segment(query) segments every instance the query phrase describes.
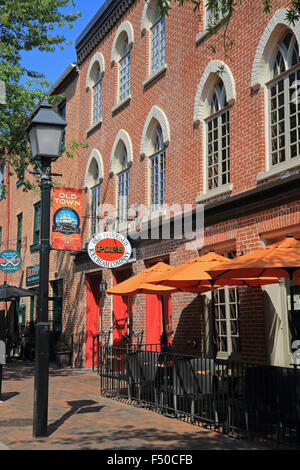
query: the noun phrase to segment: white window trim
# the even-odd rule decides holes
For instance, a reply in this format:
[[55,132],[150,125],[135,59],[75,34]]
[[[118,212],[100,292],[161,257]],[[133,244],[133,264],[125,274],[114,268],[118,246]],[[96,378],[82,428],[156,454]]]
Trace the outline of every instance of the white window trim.
[[115,36],[112,48],[111,59],[111,63],[112,67],[116,62],[118,62],[120,58],[117,52],[116,47],[119,37],[122,32],[126,32],[128,39],[128,45],[130,49],[132,48],[134,41],[134,31],[132,26],[130,22],[126,21],[122,23],[121,24],[118,29]]
[[[117,221],[117,226],[118,230],[126,230],[128,227],[129,222],[128,218],[129,204],[130,176],[130,165],[127,165],[127,168],[125,168],[120,172],[116,175],[116,213],[118,218]],[[128,188],[127,209],[127,219],[122,219],[122,221],[119,217],[120,213],[120,174],[127,172],[128,172],[128,181],[129,183]]]
[[[274,176],[279,175],[282,173],[285,173],[296,168],[300,166],[300,156],[294,159],[290,159],[279,164],[272,166],[271,163],[270,133],[270,116],[271,112],[270,108],[269,89],[268,83],[263,85],[264,102],[265,104],[264,109],[264,113],[265,141],[265,170],[258,173],[257,176],[257,181],[260,182]],[[285,72],[288,76],[290,70],[296,67],[292,67]]]
[[[205,4],[204,3],[203,16],[203,30],[199,33],[197,35],[195,40],[196,44],[196,45],[200,42],[204,40],[209,36],[209,32],[207,22],[207,9]],[[228,16],[226,14],[224,17],[220,19],[220,20],[215,26],[216,30],[219,27],[223,19],[224,19]]]
[[166,216],[165,199],[165,187],[164,190],[164,202],[162,206],[158,204],[158,208],[154,210],[153,211],[152,196],[151,185],[152,171],[151,173],[152,167],[152,163],[151,161],[153,156],[159,153],[160,153],[164,152],[165,158],[166,160],[166,147],[164,147],[164,148],[154,154],[149,156],[148,159],[148,189],[149,187],[148,196],[148,210],[150,220],[158,218],[162,216]]
[[116,151],[118,145],[120,141],[122,141],[126,148],[127,152],[127,157],[128,169],[133,163],[133,149],[131,140],[129,134],[124,129],[120,129],[115,139],[110,158],[109,171],[109,176],[111,177],[115,175],[119,172],[114,163]]
[[[102,184],[100,181],[99,183],[89,189],[90,193],[90,197],[89,214],[91,219],[90,228],[90,236],[93,237],[98,231],[100,224],[100,220],[93,221],[92,216],[93,211],[92,210],[93,206],[93,202],[92,193],[93,189],[99,187],[100,185],[100,202],[99,206],[96,207],[96,217],[100,217],[101,211],[101,188]],[[93,225],[95,225],[95,231],[93,231]]]
[[[86,131],[86,135],[87,135],[96,128],[102,124],[102,120],[103,110],[102,106],[103,104],[103,79],[105,72],[105,63],[104,58],[102,53],[96,52],[92,58],[89,65],[86,77],[86,91],[91,93],[90,100],[90,106],[91,104],[90,114],[89,118],[90,124]],[[91,72],[93,68],[96,63],[98,63],[100,71],[101,89],[101,115],[99,119],[94,122],[94,102],[93,89],[95,85],[94,81],[91,78]]]
[[284,162],[273,167],[271,164],[270,143],[270,108],[269,91],[267,85],[263,85],[264,101],[267,104],[264,108],[264,113],[265,121],[264,125],[265,129],[265,170],[258,173],[257,176],[257,181],[260,182],[269,178],[273,176],[280,175],[281,173],[285,173],[296,168],[300,165],[300,158],[294,160],[297,161],[289,160]]
[[[164,69],[166,62],[166,57],[165,52],[166,54],[166,50],[165,31],[166,33],[165,25],[165,21],[166,17],[161,17],[155,23],[151,24],[151,26],[149,30],[149,68],[148,73],[149,77],[151,76],[153,80],[153,78],[157,73],[158,72],[162,73],[161,70]],[[157,69],[153,69],[152,58],[152,54],[153,50],[152,45],[152,30],[156,25],[160,24],[163,18],[164,18],[164,63]],[[160,43],[158,47],[160,51]]]
[[[117,91],[117,101],[119,104],[123,103],[128,100],[128,97],[131,96],[130,90],[131,88],[131,49],[129,49],[129,50],[118,62],[118,71],[117,76],[118,74],[117,81],[118,88]],[[121,99],[120,96],[120,82],[121,76],[120,71],[121,63],[120,65],[121,60],[125,60],[129,55],[129,92],[125,98]],[[126,73],[127,71],[128,64],[125,65]]]
[[[235,186],[231,182],[214,189],[208,191],[208,183],[207,160],[207,123],[205,119],[201,119],[202,131],[202,156],[203,154],[202,163],[203,172],[202,187],[203,189],[201,194],[197,195],[195,199],[195,203],[205,203],[205,202],[220,196],[227,196],[231,194]],[[231,108],[235,102],[233,98],[229,104],[223,110],[228,109],[230,113]],[[219,111],[222,112],[222,110]]]

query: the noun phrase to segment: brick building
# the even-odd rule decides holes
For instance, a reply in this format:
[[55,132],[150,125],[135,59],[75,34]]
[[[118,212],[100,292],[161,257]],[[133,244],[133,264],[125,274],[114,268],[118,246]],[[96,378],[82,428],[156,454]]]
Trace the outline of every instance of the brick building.
[[[65,91],[66,101],[60,105],[60,113],[65,112],[67,122],[66,141],[88,142],[89,148],[78,150],[71,161],[64,156],[53,165],[53,171],[64,174],[58,185],[83,189],[83,214],[82,250],[78,252],[51,251],[50,267],[51,298],[50,305],[54,341],[61,330],[73,336],[77,366],[91,366],[92,335],[100,330],[111,331],[110,341],[116,343],[130,330],[142,332],[147,343],[159,341],[161,330],[161,307],[159,297],[152,295],[136,295],[133,299],[105,296],[100,293],[100,280],[106,280],[108,287],[161,260],[176,266],[211,249],[227,256],[237,256],[282,238],[289,232],[300,237],[299,186],[300,153],[297,92],[300,32],[298,25],[289,25],[285,18],[287,1],[273,1],[270,15],[263,13],[260,1],[247,1],[237,8],[227,32],[229,40],[234,40],[234,47],[226,53],[223,46],[223,29],[214,37],[207,36],[207,25],[210,19],[204,7],[200,20],[189,4],[173,7],[168,17],[162,18],[153,0],[107,0],[76,41],[77,59],[56,82],[50,93]],[[225,287],[217,293],[218,357],[231,357],[283,366],[291,363],[286,282],[279,285],[238,289]],[[138,211],[139,204],[147,208],[147,217],[156,220],[158,228],[167,220],[166,206],[188,204],[194,219],[197,207],[204,205],[204,244],[194,244],[184,238],[131,240],[136,256],[119,270],[100,269],[89,258],[86,251],[87,241],[102,228],[101,208],[108,203],[116,208],[116,220],[107,219],[108,227],[121,232]],[[24,193],[12,176],[7,199],[0,200],[0,219],[2,249],[20,247],[23,260],[22,270],[8,276],[7,281],[25,287],[37,286],[25,273],[38,264],[38,193]],[[165,300],[167,327],[176,349],[208,354],[211,348],[210,293],[200,295],[177,293]],[[10,306],[6,316],[10,329],[33,316],[35,302],[25,299],[18,308],[19,317],[14,319],[14,305]],[[2,163],[0,176],[8,182],[8,171]]]

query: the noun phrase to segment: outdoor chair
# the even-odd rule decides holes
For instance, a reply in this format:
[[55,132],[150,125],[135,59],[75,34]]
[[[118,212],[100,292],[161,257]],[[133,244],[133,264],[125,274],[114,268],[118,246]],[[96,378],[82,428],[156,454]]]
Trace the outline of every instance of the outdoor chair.
[[264,433],[275,426],[277,433],[280,426],[279,392],[278,377],[276,373],[276,367],[266,366],[256,366],[254,367],[248,367],[246,371],[245,381],[246,421],[246,429],[248,434],[254,431]]
[[[210,411],[212,406],[212,396],[214,388],[214,362],[212,359],[202,358],[182,358],[174,360],[173,371],[173,401],[175,414],[178,415],[180,411],[187,413],[188,409],[193,420],[195,416],[195,405],[200,402],[202,403],[201,410],[201,418],[208,419],[211,415]],[[178,404],[180,398],[181,405],[179,408]]]
[[128,397],[130,402],[137,391],[137,397],[134,396],[140,404],[142,400],[142,393],[146,394],[146,401],[150,402],[154,399],[154,403],[157,408],[158,404],[158,398],[156,374],[159,357],[159,353],[157,352],[138,351],[127,355],[128,392]]

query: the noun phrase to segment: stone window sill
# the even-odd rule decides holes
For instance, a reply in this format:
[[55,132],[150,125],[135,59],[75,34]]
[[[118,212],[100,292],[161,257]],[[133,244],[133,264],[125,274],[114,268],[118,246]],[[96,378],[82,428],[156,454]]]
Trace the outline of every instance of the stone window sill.
[[128,97],[114,105],[112,109],[112,113],[113,115],[116,111],[120,110],[128,104],[130,103],[131,99],[131,95],[128,96]]
[[150,75],[145,81],[144,79],[143,86],[145,87],[148,85],[157,78],[164,74],[165,73],[167,69],[167,65],[165,63],[165,65],[156,71],[150,74]]
[[200,44],[199,43],[207,38],[209,34],[209,31],[206,29],[203,30],[203,31],[199,33],[196,37],[196,45]]
[[[295,160],[298,160],[294,162],[290,160],[290,161],[285,162],[275,166],[268,170],[267,171],[258,173],[257,177],[257,181],[260,182],[274,176],[280,175],[280,174],[296,168],[300,166],[300,159],[296,157]],[[283,174],[282,177],[284,176]]]
[[211,190],[204,194],[196,196],[196,203],[204,203],[208,201],[217,197],[231,194],[231,193],[233,189],[233,184],[230,183],[222,186],[218,188]]
[[87,135],[98,128],[100,128],[102,124],[102,119],[100,119],[100,120],[90,126],[86,131],[86,133]]

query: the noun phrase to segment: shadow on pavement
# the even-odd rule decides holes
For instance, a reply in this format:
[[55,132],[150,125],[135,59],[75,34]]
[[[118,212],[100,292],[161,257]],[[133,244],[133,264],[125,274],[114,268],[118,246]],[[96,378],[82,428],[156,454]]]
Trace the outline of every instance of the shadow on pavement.
[[19,392],[8,392],[4,393],[4,391],[1,396],[1,400],[4,402],[20,394]]
[[76,401],[69,401],[67,402],[71,409],[67,412],[60,418],[53,423],[48,426],[48,434],[47,432],[48,438],[52,434],[61,426],[73,415],[76,413],[86,413],[99,412],[105,406],[96,406],[94,407],[90,405],[98,403],[92,400],[78,400]]

